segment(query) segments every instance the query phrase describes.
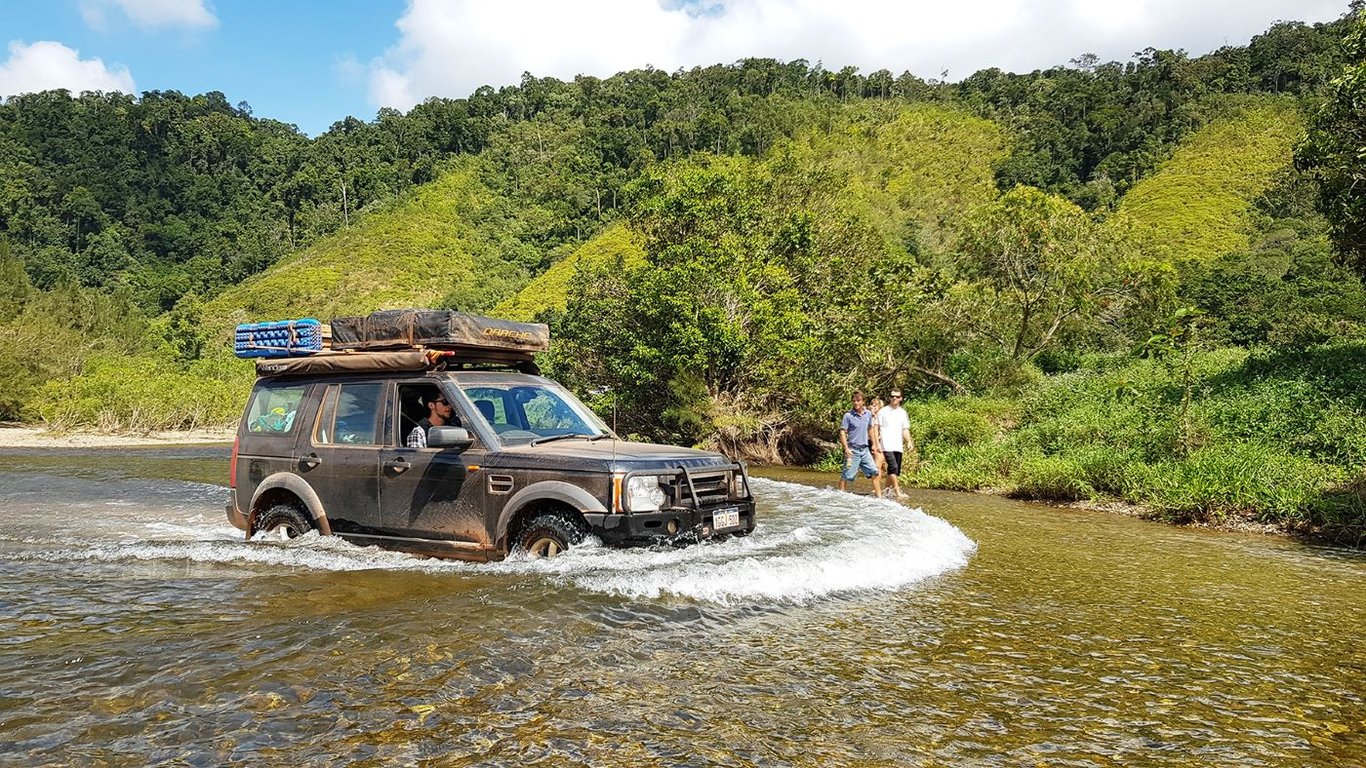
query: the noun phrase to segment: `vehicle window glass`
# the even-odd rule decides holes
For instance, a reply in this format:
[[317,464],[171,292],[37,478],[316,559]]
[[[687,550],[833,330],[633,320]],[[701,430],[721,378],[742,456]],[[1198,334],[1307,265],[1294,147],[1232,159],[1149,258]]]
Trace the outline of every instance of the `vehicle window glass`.
[[504,390],[490,387],[467,388],[466,393],[482,416],[494,427],[505,426],[510,424],[506,407],[503,400]]
[[370,445],[377,444],[376,422],[382,395],[382,383],[359,383],[354,384],[332,385],[329,389],[315,429],[314,442],[320,444]]
[[564,401],[551,396],[546,391],[539,391],[523,405],[528,428],[535,431],[586,429],[586,425],[571,411]]
[[246,418],[247,430],[252,433],[270,435],[285,435],[291,433],[295,422],[300,403],[307,388],[307,384],[283,385],[261,385],[254,394]]
[[[413,430],[428,416],[427,403],[438,397],[445,399],[443,394],[437,385],[428,383],[402,384],[398,386],[398,418],[395,427],[398,431],[397,444],[401,446],[408,444]],[[461,427],[462,423],[459,414],[452,410],[447,426]]]
[[500,386],[480,384],[462,387],[467,395],[504,444],[525,443],[535,439],[563,435],[577,435],[596,438],[607,433],[606,427],[567,391],[555,385],[523,384]]
[[322,406],[320,407],[312,438],[314,444],[329,444],[333,441],[336,400],[339,389],[337,385],[328,386],[324,395]]

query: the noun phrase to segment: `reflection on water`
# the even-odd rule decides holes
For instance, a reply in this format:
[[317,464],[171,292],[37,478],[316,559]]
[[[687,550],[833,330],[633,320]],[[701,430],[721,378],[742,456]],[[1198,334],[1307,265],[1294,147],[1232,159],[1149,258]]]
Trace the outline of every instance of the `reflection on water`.
[[310,536],[287,543],[245,543],[223,518],[216,448],[119,454],[0,454],[0,764],[152,763],[387,764],[898,765],[1358,765],[1366,763],[1366,562],[1359,555],[1272,539],[1171,529],[1124,518],[948,493],[918,493],[923,512],[808,485],[833,479],[789,472],[754,484],[764,501],[755,535],[680,550],[624,551],[588,546],[559,559],[478,565],[424,560]]

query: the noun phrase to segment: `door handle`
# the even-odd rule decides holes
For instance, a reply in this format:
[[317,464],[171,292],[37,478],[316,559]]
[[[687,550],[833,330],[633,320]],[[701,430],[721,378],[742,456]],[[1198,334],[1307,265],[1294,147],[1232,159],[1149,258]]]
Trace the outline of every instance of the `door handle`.
[[321,461],[316,454],[311,453],[299,459],[300,468],[309,469],[315,467],[321,463]]
[[395,471],[395,473],[401,473],[410,468],[409,462],[402,458],[397,459],[384,462],[384,466]]

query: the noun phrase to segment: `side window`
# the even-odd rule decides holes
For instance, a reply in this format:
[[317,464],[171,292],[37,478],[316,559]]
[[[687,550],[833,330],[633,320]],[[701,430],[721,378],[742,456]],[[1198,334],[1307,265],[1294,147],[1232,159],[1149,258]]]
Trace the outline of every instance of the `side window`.
[[[399,417],[397,421],[398,437],[396,444],[400,446],[407,445],[412,432],[428,415],[428,403],[434,399],[445,399],[439,388],[435,384],[425,383],[406,383],[398,385],[398,413]],[[452,410],[447,426],[462,426],[460,416]]]
[[300,403],[307,389],[307,384],[284,385],[277,383],[261,385],[255,392],[246,417],[247,431],[251,433],[270,435],[286,435],[291,433],[295,422]]
[[382,400],[383,385],[379,383],[329,385],[314,429],[313,440],[314,444],[377,445],[377,418]]

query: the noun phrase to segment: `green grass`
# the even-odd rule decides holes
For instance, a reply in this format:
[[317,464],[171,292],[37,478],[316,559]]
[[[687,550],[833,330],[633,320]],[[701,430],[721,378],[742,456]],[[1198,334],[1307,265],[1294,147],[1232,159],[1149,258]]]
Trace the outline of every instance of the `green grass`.
[[327,320],[334,316],[365,313],[382,308],[442,305],[452,297],[468,297],[464,303],[483,302],[490,306],[525,283],[526,272],[510,263],[518,248],[507,220],[506,204],[479,181],[475,160],[461,164],[387,208],[368,213],[351,226],[282,261],[261,274],[223,292],[206,304],[205,321],[224,332],[237,323],[307,316]]
[[645,253],[637,237],[622,223],[607,229],[575,250],[529,283],[514,295],[500,303],[493,311],[494,316],[521,321],[532,321],[545,313],[563,311],[568,300],[571,281],[581,267],[610,264],[619,259],[628,270],[645,262]]
[[1292,102],[1269,97],[1248,98],[1228,116],[1213,121],[1182,142],[1171,157],[1156,172],[1134,185],[1120,202],[1118,221],[1131,221],[1135,235],[1172,263],[1187,260],[1209,261],[1225,254],[1246,250],[1250,246],[1253,206],[1259,196],[1271,189],[1279,175],[1291,166],[1294,147],[1303,134],[1303,119]]
[[233,423],[239,416],[255,375],[251,364],[234,359],[224,350],[185,367],[166,354],[146,354],[130,356],[119,353],[95,352],[85,359],[78,374],[68,379],[49,382],[38,409],[44,423],[56,431],[93,427],[106,432],[135,433],[217,426]]
[[1018,497],[1056,501],[1123,500],[1144,506],[1156,517],[1175,522],[1224,522],[1246,520],[1333,532],[1366,528],[1366,399],[1358,385],[1366,376],[1366,341],[1328,345],[1290,353],[1256,352],[1233,348],[1204,351],[1193,360],[1194,394],[1189,430],[1180,420],[1181,374],[1158,362],[1112,356],[1087,358],[1080,370],[1043,379],[1016,402],[967,396],[917,403],[908,406],[922,463],[909,480],[923,486],[966,490],[993,489]]
[[845,192],[856,202],[879,211],[888,238],[901,238],[910,230],[920,231],[923,247],[941,251],[948,246],[957,220],[964,212],[992,199],[996,193],[993,164],[1008,153],[1007,134],[999,125],[960,108],[935,104],[921,104],[890,110],[884,105],[866,105],[849,109],[829,131],[808,133],[797,142],[801,152],[810,152],[815,160],[829,160],[853,182]]

